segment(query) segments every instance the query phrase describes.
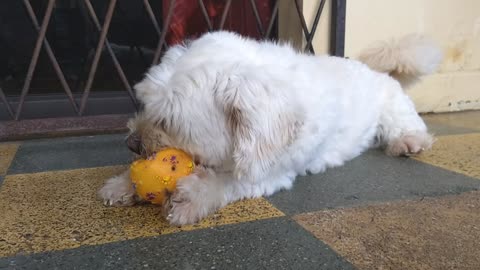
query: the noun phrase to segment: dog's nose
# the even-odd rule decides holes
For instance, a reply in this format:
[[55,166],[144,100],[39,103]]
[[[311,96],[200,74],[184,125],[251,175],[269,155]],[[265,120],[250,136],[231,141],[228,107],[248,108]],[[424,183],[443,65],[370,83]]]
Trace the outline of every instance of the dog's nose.
[[127,147],[133,152],[140,155],[141,153],[141,140],[139,136],[137,134],[133,133],[134,134],[129,135],[126,140]]

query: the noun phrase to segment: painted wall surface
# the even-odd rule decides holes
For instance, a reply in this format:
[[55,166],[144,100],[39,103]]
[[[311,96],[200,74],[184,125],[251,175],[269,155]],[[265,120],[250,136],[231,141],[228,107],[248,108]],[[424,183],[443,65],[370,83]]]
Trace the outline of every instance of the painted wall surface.
[[[279,39],[292,42],[295,47],[303,50],[306,45],[305,39],[298,14],[293,0],[281,0],[279,7]],[[327,0],[325,4],[312,43],[316,54],[325,54],[329,52],[329,41],[331,10],[331,0]],[[301,9],[303,12],[308,29],[311,31],[313,24],[320,2],[319,0],[304,0],[301,5]]]
[[[480,109],[480,0],[347,0],[345,44],[345,55],[352,58],[356,57],[361,50],[373,42],[412,33],[424,33],[437,41],[444,51],[444,60],[438,72],[425,78],[421,83],[408,91],[420,112],[441,112],[474,109]],[[313,43],[317,53],[328,53],[330,18],[330,4],[331,0],[327,0],[320,24]],[[294,4],[283,4],[283,14],[290,14],[291,22],[280,19],[280,33],[295,33],[295,45],[303,42],[298,33],[301,29],[294,12]],[[320,0],[304,0],[302,7],[308,26],[311,27]],[[288,39],[286,34],[283,38]]]
[[405,0],[401,1],[393,0],[348,0],[346,18],[346,55],[353,57],[357,55],[360,50],[375,40],[382,40],[415,32],[424,33],[438,42],[444,51],[444,60],[439,71],[435,74],[427,77],[424,81],[408,92],[421,112],[434,112],[453,111],[471,109],[480,109],[480,0]]

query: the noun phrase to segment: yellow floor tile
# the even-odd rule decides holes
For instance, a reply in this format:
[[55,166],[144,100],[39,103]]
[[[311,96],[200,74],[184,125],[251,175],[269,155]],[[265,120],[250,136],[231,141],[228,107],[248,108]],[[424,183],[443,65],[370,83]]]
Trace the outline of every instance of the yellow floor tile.
[[19,145],[15,143],[3,143],[1,144],[0,145],[0,175],[5,175],[17,151]]
[[15,175],[7,176],[0,192],[0,256],[74,248],[83,245],[93,245],[117,241],[197,229],[226,224],[283,216],[283,214],[264,199],[246,200],[229,206],[195,226],[186,226],[181,228],[171,227],[161,218],[159,207],[148,205],[123,208],[105,208],[100,201],[96,200],[96,191],[105,179],[122,171],[124,167],[117,167],[109,167]]
[[417,201],[405,201],[357,208],[329,210],[299,215],[293,218],[306,229],[330,246],[346,259],[361,269],[480,269],[480,191],[454,196],[424,199]]
[[432,149],[421,154],[416,159],[420,161],[473,177],[480,178],[480,133],[472,133],[474,134],[453,135],[436,137],[438,138]]

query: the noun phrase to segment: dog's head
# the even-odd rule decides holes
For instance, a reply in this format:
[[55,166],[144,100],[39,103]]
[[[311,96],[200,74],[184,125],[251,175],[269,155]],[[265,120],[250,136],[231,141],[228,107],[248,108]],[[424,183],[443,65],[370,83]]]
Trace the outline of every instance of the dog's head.
[[133,118],[128,121],[127,126],[129,130],[129,134],[126,140],[127,147],[134,153],[141,156],[145,158],[161,148],[166,147],[172,144],[172,140],[170,138],[163,129],[159,128],[153,123],[146,118],[144,112],[139,113]]
[[229,67],[216,66],[205,68],[199,58],[207,56],[192,56],[193,61],[182,59],[172,63],[169,58],[162,60],[162,64],[154,67],[148,72],[146,78],[135,86],[137,98],[143,105],[143,111],[130,122],[131,134],[127,140],[130,150],[139,153],[150,153],[159,148],[167,146],[180,148],[189,153],[205,166],[227,169],[231,167],[237,177],[255,180],[264,176],[269,169],[276,164],[278,158],[296,138],[298,129],[302,122],[302,109],[289,107],[289,98],[281,94],[276,94],[275,83],[269,84],[268,78],[258,78],[258,72],[247,70],[240,72],[236,69],[229,73]]
[[129,121],[130,134],[126,141],[129,149],[138,154],[146,156],[163,147],[174,147],[184,150],[193,156],[195,160],[205,166],[214,167],[225,167],[231,148],[230,136],[225,125],[225,117],[221,108],[214,104],[211,96],[206,95],[201,86],[191,80],[190,73],[172,76],[169,71],[164,60],[162,65],[152,68],[141,82],[134,86],[137,98],[142,104],[142,111]]

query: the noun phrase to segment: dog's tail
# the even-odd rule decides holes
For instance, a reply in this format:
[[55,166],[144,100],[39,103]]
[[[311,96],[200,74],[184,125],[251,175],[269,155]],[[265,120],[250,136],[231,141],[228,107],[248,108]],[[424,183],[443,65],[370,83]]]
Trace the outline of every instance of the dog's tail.
[[392,40],[384,42],[379,42],[373,45],[362,52],[357,59],[369,66],[372,69],[381,72],[387,73],[394,78],[398,80],[404,89],[408,88],[418,81],[421,76],[430,74],[436,71],[442,60],[443,56],[441,49],[432,41],[422,35],[412,34],[397,40]]

